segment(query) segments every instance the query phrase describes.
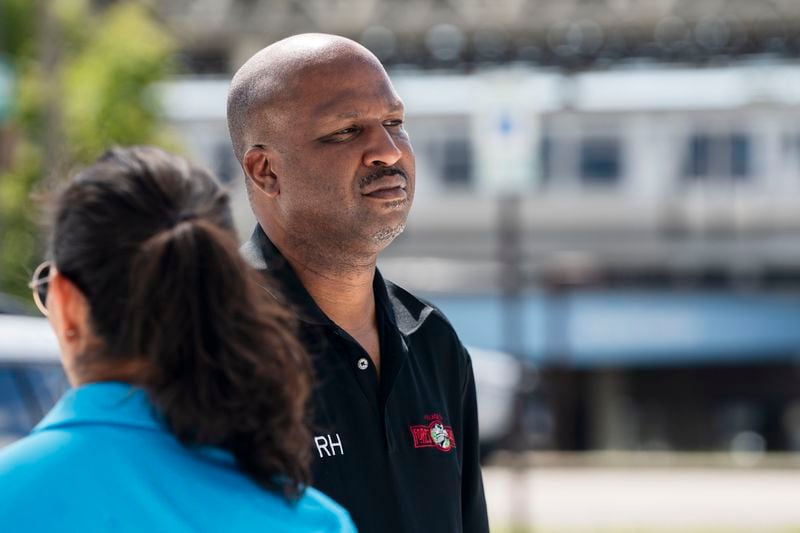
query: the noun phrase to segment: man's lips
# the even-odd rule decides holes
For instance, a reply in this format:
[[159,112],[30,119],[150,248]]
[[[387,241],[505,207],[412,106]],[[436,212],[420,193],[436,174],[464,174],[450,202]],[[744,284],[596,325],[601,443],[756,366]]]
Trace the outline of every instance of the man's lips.
[[397,187],[380,189],[364,195],[371,198],[375,198],[383,200],[398,200],[407,198],[407,194],[404,186],[402,187]]
[[385,199],[386,198],[406,197],[406,187],[407,183],[405,178],[398,174],[380,177],[373,181],[366,187],[362,191],[362,195]]

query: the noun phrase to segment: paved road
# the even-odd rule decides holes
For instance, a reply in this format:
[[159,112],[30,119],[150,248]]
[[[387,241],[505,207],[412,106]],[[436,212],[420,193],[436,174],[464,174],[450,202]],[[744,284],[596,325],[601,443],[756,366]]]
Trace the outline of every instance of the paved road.
[[548,530],[593,531],[599,529],[611,531],[623,528],[627,531],[685,531],[697,528],[729,528],[737,532],[747,531],[760,532],[791,527],[800,530],[800,471],[796,470],[665,468],[549,468],[513,470],[499,467],[486,467],[484,475],[490,518],[493,528],[521,523]]

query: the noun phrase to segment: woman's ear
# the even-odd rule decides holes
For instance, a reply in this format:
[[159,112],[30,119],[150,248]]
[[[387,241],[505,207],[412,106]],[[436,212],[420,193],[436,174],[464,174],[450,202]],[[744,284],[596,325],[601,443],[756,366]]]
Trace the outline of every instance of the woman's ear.
[[74,373],[75,363],[78,356],[83,353],[90,340],[92,334],[90,328],[90,309],[88,301],[80,290],[68,279],[56,271],[49,282],[47,301],[48,317],[58,339],[61,351],[62,359],[68,378],[74,386],[77,382]]
[[280,192],[279,180],[275,172],[266,147],[256,146],[249,149],[245,154],[242,162],[243,170],[256,188],[262,191],[271,198],[277,197]]

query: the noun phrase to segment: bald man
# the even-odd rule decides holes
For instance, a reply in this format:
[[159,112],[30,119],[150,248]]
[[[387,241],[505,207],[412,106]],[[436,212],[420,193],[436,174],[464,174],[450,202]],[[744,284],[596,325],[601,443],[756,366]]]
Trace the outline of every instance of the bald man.
[[250,203],[259,223],[242,252],[256,268],[269,273],[278,283],[282,297],[300,319],[302,337],[315,366],[313,467],[314,485],[348,509],[361,532],[486,532],[488,527],[480,468],[475,387],[470,357],[441,311],[383,278],[376,267],[377,255],[403,230],[414,195],[415,173],[414,154],[404,126],[404,107],[380,62],[372,53],[351,40],[331,35],[309,34],[287,38],[259,51],[241,67],[232,80],[228,100],[228,123],[234,151],[244,170]]

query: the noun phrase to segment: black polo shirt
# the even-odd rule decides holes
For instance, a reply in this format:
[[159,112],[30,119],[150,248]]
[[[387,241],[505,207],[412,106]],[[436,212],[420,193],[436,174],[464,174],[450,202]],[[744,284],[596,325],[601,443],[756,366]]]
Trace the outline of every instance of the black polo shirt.
[[313,398],[314,418],[313,468],[314,486],[347,508],[361,533],[488,532],[488,525],[479,460],[478,429],[475,386],[470,358],[450,324],[438,309],[418,299],[390,282],[385,282],[376,268],[374,286],[381,355],[380,381],[367,353],[350,335],[330,320],[317,306],[287,262],[258,226],[250,240],[241,248],[244,255],[255,268],[269,272],[300,319],[301,335],[314,363],[316,379]]

